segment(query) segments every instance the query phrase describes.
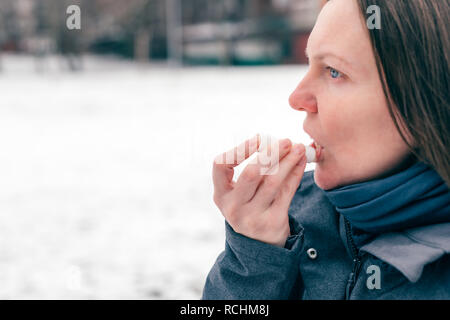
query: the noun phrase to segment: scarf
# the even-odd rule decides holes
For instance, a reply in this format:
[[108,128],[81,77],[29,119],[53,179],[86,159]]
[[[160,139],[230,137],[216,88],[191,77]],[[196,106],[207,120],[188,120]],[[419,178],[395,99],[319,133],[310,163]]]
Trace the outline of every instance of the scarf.
[[328,190],[322,190],[338,212],[342,214],[349,222],[352,228],[367,233],[376,234],[397,231],[425,225],[450,221],[450,191],[445,182],[431,167],[422,162],[417,161],[402,170],[385,177],[364,182],[335,188]]

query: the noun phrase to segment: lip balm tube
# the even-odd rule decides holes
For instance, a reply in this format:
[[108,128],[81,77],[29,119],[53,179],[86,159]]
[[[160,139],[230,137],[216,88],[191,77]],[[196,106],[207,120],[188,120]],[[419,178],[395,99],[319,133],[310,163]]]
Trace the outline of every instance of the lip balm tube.
[[316,151],[313,147],[309,146],[305,146],[305,152],[307,160],[307,163],[315,162],[317,161],[316,156]]

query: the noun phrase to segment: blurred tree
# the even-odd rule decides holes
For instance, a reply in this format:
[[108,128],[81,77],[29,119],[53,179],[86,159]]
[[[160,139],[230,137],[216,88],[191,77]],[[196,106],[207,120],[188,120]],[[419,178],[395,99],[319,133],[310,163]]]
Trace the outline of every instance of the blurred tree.
[[[180,61],[188,44],[191,53],[202,47],[222,52],[219,60],[223,63],[235,63],[236,45],[240,45],[243,41],[257,39],[263,43],[255,50],[263,50],[264,43],[279,43],[283,48],[284,56],[294,56],[291,38],[300,32],[302,37],[306,37],[315,18],[312,3],[317,7],[325,1],[321,0],[137,0],[0,0],[0,49],[33,51],[37,43],[44,43],[43,38],[55,42],[55,51],[66,55],[79,55],[88,50],[100,53],[113,53],[143,61],[150,59],[171,59]],[[78,4],[81,9],[81,30],[68,31],[65,24],[67,16],[66,9],[70,4]]]

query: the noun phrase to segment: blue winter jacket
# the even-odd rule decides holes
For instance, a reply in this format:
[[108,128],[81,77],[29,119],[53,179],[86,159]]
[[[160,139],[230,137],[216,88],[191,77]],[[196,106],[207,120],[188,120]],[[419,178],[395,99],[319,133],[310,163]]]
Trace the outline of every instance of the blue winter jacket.
[[255,240],[235,232],[225,220],[226,236],[225,249],[218,257],[207,277],[203,290],[202,299],[392,299],[450,299],[450,223],[429,225],[397,232],[387,233],[378,236],[359,248],[354,244],[350,225],[336,210],[314,182],[313,171],[306,171],[289,208],[289,220],[291,232],[284,248],[278,247]]

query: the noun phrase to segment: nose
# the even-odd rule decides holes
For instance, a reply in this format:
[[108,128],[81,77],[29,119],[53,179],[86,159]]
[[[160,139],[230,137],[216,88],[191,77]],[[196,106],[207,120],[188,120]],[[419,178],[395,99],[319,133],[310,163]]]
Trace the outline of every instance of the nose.
[[307,76],[305,77],[291,94],[289,98],[289,105],[294,109],[300,111],[313,112],[317,112],[317,100],[312,88],[309,86]]

